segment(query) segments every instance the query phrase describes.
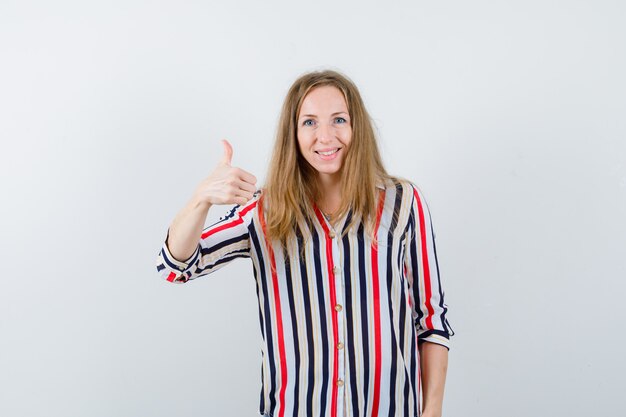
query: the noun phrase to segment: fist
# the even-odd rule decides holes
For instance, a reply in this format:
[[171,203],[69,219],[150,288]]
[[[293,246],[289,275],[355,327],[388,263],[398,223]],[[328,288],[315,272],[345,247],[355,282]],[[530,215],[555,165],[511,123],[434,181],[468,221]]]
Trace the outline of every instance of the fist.
[[223,155],[221,160],[211,174],[204,180],[200,183],[195,192],[194,196],[198,201],[212,205],[217,204],[237,204],[242,205],[251,199],[256,189],[256,177],[245,170],[231,166],[233,152],[233,148],[227,140],[222,140],[223,148]]

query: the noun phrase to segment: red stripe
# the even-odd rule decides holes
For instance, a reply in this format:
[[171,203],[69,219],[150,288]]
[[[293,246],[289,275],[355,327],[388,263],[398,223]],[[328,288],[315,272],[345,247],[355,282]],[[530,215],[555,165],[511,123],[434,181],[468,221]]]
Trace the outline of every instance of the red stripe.
[[379,287],[378,264],[378,248],[376,239],[384,204],[384,192],[381,190],[378,204],[376,220],[374,232],[374,240],[371,247],[371,258],[373,279],[372,286],[374,306],[374,323],[375,345],[375,356],[374,385],[372,411],[372,417],[377,417],[378,413],[380,394],[381,362],[381,335],[380,312]]
[[337,417],[337,404],[338,388],[337,384],[338,376],[338,353],[337,344],[339,339],[338,334],[338,314],[335,309],[336,301],[336,296],[335,279],[333,271],[334,265],[332,254],[332,240],[329,235],[329,228],[328,228],[320,210],[314,204],[315,213],[319,222],[322,226],[325,233],[326,255],[329,280],[329,286],[332,324],[333,332],[333,341],[332,348],[334,352],[334,359],[332,385],[333,387],[331,401],[331,417]]
[[172,272],[171,271],[167,278],[168,283],[169,282],[173,282],[176,277],[176,273]]
[[[270,242],[267,239],[266,229],[262,207],[262,198],[258,200],[259,205],[258,212],[261,225],[270,259],[272,281],[273,287],[277,326],[277,335],[279,351],[280,361],[281,385],[279,393],[280,405],[278,417],[283,417],[285,409],[285,393],[287,382],[287,369],[284,337],[280,297],[276,268],[276,264],[274,252]],[[244,216],[245,209],[240,216]]]
[[213,229],[208,230],[201,235],[201,238],[204,239],[210,236],[215,233],[233,227],[242,223],[243,222],[243,218],[247,213],[249,211],[254,208],[257,204],[256,200],[255,202],[250,205],[246,207],[238,213],[238,217],[230,222],[219,226]]
[[431,301],[432,292],[431,290],[430,273],[427,250],[427,245],[424,214],[422,203],[415,188],[414,189],[414,195],[417,202],[418,208],[420,232],[420,242],[422,258],[422,262],[424,271],[425,301],[425,305],[428,312],[426,319],[426,329],[433,329],[432,318],[434,314],[434,310]]

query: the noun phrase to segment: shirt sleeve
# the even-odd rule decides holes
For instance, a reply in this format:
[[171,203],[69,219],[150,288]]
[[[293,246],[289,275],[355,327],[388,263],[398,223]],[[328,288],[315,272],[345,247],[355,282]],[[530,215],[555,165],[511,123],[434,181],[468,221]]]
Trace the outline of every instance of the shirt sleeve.
[[449,349],[450,345],[449,340],[454,333],[450,326],[446,317],[448,308],[444,301],[444,292],[442,288],[435,244],[435,239],[429,210],[422,194],[416,187],[412,186],[413,195],[407,231],[405,254],[405,270],[409,285],[414,319],[417,332],[418,342],[430,342],[442,345]]
[[195,251],[188,259],[181,261],[174,258],[171,254],[168,247],[169,229],[162,247],[157,256],[156,263],[157,271],[162,278],[170,282],[179,283],[184,283],[215,271],[237,258],[250,258],[250,244],[249,227],[256,209],[258,197],[261,192],[257,191],[252,199],[244,205],[236,205],[228,213],[217,222],[204,229]]

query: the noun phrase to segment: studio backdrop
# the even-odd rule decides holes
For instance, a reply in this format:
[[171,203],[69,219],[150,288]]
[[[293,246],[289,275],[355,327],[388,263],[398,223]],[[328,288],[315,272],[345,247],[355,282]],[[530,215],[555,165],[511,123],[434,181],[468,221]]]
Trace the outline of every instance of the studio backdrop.
[[[292,82],[305,71],[334,68],[348,75],[360,89],[375,124],[384,161],[390,173],[413,180],[429,202],[436,238],[440,271],[453,330],[444,404],[445,417],[489,417],[622,415],[626,412],[624,342],[626,256],[626,51],[625,4],[608,0],[540,1],[252,2],[148,1],[90,2],[61,0],[54,2],[4,0],[0,6],[0,251],[3,269],[0,285],[0,415],[9,417],[212,416],[258,416],[261,343],[252,262],[240,259],[220,271],[181,286],[159,279],[154,263],[171,220],[221,158],[223,137],[234,145],[233,164],[255,174],[263,185],[283,98]],[[230,207],[212,207],[207,225],[227,213]]]

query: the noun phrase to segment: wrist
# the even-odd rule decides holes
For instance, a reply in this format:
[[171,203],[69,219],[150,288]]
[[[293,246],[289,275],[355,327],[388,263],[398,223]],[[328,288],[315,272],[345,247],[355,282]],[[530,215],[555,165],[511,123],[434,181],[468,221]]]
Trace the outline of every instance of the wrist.
[[189,207],[194,211],[198,210],[203,211],[208,211],[212,205],[210,202],[195,195],[194,195],[189,202]]

